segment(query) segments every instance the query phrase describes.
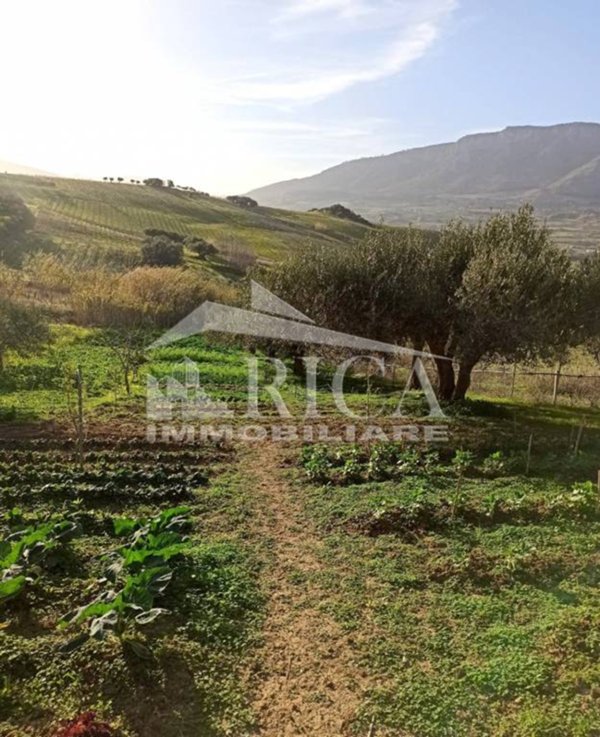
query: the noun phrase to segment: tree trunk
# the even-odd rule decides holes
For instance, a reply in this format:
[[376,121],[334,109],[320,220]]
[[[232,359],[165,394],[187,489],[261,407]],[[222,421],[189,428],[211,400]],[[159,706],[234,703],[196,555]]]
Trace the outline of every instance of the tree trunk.
[[459,401],[464,400],[471,383],[471,376],[475,363],[461,363],[459,369],[457,380],[452,399]]
[[303,360],[303,356],[299,355],[293,355],[293,374],[297,377],[304,379],[306,371],[306,367]]
[[[411,384],[410,388],[413,390],[420,390],[421,386],[417,375],[414,370],[415,364],[419,356],[413,355],[411,363]],[[422,341],[413,340],[413,346],[414,350],[419,352],[423,352],[424,348],[424,342]]]
[[446,401],[450,401],[453,397],[455,390],[455,377],[453,364],[451,359],[436,359],[435,361],[438,374],[438,378],[439,386],[438,390],[440,399]]
[[452,400],[455,388],[455,378],[453,362],[451,357],[446,355],[446,341],[442,339],[440,340],[428,340],[427,343],[431,352],[435,355],[434,360],[438,376],[438,399],[444,401],[448,401]]

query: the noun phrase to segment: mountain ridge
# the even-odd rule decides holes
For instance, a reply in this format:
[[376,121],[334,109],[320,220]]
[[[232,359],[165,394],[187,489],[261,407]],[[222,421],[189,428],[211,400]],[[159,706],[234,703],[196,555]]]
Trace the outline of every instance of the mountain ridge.
[[[531,201],[543,216],[553,220],[576,220],[582,213],[596,215],[600,226],[600,123],[582,121],[545,126],[523,125],[506,127],[500,131],[470,133],[453,142],[441,143],[343,162],[309,177],[279,182],[253,190],[249,194],[264,205],[301,210],[327,206],[336,201],[372,220],[380,218],[394,224],[416,223],[434,227],[452,217],[478,218],[490,210],[512,208],[525,201]],[[583,250],[592,247],[597,232],[588,229],[578,245]]]

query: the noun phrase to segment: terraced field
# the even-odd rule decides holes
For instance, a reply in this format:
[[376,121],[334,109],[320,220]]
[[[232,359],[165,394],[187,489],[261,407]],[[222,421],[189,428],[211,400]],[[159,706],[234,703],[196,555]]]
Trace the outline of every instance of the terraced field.
[[244,249],[262,259],[272,259],[309,238],[315,241],[344,241],[362,237],[369,229],[362,225],[317,213],[296,213],[262,207],[249,209],[238,207],[225,200],[175,189],[159,189],[138,185],[10,175],[0,175],[0,188],[10,189],[21,197],[37,216],[37,230],[72,248],[99,246],[133,249],[140,245],[144,229],[154,228],[202,237],[214,243],[221,252],[231,247]]

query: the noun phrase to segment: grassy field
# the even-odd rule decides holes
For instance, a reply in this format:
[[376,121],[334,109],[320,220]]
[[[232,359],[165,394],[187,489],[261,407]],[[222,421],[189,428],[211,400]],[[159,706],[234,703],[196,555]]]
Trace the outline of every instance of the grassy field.
[[308,239],[317,242],[338,242],[362,237],[370,229],[365,226],[319,213],[299,213],[260,207],[248,209],[233,205],[226,200],[174,189],[148,187],[141,185],[96,182],[92,181],[5,175],[0,175],[0,187],[18,194],[36,215],[36,230],[69,248],[97,251],[102,248],[134,251],[138,249],[145,229],[153,228],[202,237],[211,242],[224,254],[231,248],[243,249],[261,259],[274,259]]

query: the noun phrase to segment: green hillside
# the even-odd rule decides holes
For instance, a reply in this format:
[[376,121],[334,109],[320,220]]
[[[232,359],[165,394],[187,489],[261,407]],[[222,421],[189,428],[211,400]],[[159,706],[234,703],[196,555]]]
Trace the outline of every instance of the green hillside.
[[261,207],[247,209],[232,204],[225,200],[187,191],[138,185],[55,178],[12,175],[2,174],[0,178],[0,188],[9,190],[20,196],[36,216],[36,230],[64,246],[75,247],[99,245],[137,250],[145,229],[154,228],[202,237],[213,243],[223,253],[232,248],[243,249],[261,259],[273,259],[306,240],[337,242],[360,238],[370,230],[364,225],[317,212],[301,213]]

